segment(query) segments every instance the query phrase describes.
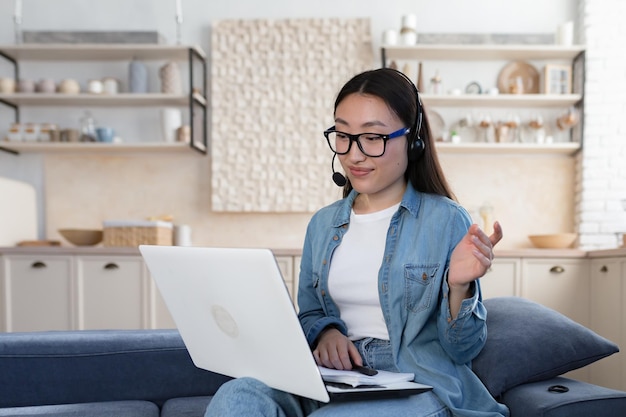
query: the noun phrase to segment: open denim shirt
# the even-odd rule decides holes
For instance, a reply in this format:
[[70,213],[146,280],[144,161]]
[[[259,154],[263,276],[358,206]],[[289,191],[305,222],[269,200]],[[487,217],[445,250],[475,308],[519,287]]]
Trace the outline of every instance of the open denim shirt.
[[[432,385],[436,394],[457,416],[490,416],[509,415],[506,407],[497,403],[471,369],[471,361],[480,351],[487,340],[486,311],[483,305],[478,280],[472,286],[474,296],[463,301],[457,318],[452,319],[449,308],[447,275],[452,252],[471,224],[470,216],[460,205],[444,197],[418,192],[409,184],[398,210],[392,217],[387,235],[383,260],[378,276],[379,297],[397,368],[402,372],[414,372],[416,382]],[[331,324],[347,335],[345,323],[340,319],[340,311],[329,294],[328,275],[334,249],[339,246],[349,226],[351,208],[358,193],[353,190],[348,196],[318,211],[309,222],[303,248],[298,293],[299,317],[309,344],[313,346],[322,330]]]

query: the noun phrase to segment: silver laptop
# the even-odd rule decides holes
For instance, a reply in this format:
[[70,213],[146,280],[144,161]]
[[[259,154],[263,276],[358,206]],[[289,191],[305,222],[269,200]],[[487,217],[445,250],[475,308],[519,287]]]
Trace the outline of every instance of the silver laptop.
[[210,248],[140,245],[139,249],[177,327],[195,365],[200,368],[233,377],[253,377],[274,388],[324,402],[334,399],[350,399],[413,395],[433,388],[429,386],[408,381],[387,386],[344,388],[325,384],[305,337],[292,302],[272,252],[266,249],[240,248]]

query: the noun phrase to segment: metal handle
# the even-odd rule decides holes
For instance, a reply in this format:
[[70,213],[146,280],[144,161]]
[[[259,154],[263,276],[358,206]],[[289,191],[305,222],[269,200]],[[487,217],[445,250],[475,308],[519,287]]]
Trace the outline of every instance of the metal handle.
[[106,270],[115,270],[119,269],[119,266],[115,263],[107,263],[103,268]]
[[600,268],[600,272],[606,273],[607,271],[608,273],[608,267],[605,265],[604,265]]
[[38,261],[36,261],[32,263],[31,268],[38,269],[46,268],[47,266],[44,262]]
[[559,274],[565,272],[565,269],[561,266],[552,266],[554,267],[550,268],[550,273],[555,273]]

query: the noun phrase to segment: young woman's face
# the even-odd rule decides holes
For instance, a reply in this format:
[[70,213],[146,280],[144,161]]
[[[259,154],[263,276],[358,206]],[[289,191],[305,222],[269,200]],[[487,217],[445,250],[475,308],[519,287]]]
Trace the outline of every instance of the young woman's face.
[[[367,194],[371,198],[380,198],[388,200],[393,204],[400,201],[406,185],[404,174],[408,164],[406,135],[387,140],[384,154],[379,157],[368,157],[361,152],[356,143],[352,143],[350,150],[347,154],[338,156],[342,166],[353,188],[361,194]],[[407,126],[390,109],[382,99],[376,96],[355,93],[347,96],[340,102],[335,111],[335,122],[336,130],[351,134],[372,133],[389,134]]]

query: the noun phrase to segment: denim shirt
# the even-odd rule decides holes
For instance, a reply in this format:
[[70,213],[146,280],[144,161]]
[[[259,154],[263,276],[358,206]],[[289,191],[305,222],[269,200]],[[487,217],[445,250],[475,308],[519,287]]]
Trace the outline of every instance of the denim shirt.
[[[472,286],[473,296],[463,301],[457,317],[453,319],[449,309],[447,275],[452,251],[466,233],[471,223],[470,217],[460,205],[444,197],[418,192],[409,183],[398,210],[392,217],[387,235],[382,263],[378,275],[378,287],[381,307],[388,331],[396,365],[400,371],[415,373],[415,381],[433,386],[436,394],[457,416],[508,416],[507,407],[497,403],[471,369],[471,362],[484,346],[486,339],[486,310],[483,306],[478,279]],[[334,326],[346,335],[347,328],[340,318],[339,310],[329,294],[328,283],[329,268],[334,250],[340,243],[349,226],[350,213],[357,194],[354,190],[348,196],[318,211],[312,218],[307,229],[302,255],[298,294],[299,317],[309,344],[313,346],[321,332],[326,326]]]

